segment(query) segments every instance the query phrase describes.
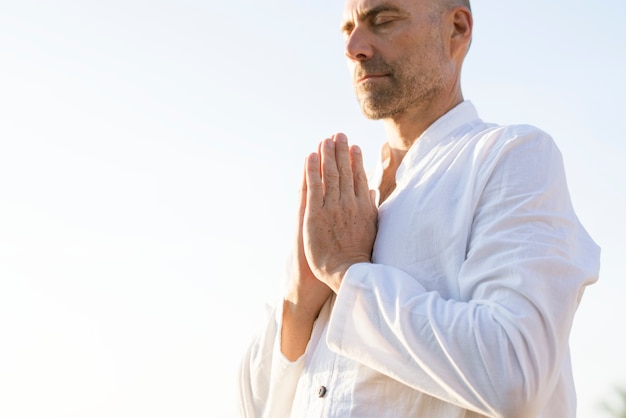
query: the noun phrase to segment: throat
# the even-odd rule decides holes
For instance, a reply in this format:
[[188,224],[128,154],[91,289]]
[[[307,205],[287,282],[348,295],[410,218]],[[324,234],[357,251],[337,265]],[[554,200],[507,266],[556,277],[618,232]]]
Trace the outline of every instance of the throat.
[[384,146],[382,151],[383,155],[383,169],[382,178],[379,187],[379,199],[378,206],[382,205],[394,191],[396,188],[396,173],[407,151],[402,149],[391,148],[387,142]]
[[380,198],[379,202],[379,206],[392,194],[396,187],[396,183],[395,176],[396,170],[390,170],[388,166],[384,171],[382,179],[379,188],[379,194]]

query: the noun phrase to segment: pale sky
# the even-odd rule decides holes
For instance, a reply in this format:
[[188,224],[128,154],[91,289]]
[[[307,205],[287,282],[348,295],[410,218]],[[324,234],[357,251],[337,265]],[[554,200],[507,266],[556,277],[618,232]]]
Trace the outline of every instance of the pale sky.
[[[291,242],[297,191],[304,158],[325,137],[340,130],[363,148],[370,169],[385,138],[381,123],[364,120],[354,99],[338,29],[343,2],[326,0],[148,1],[144,0],[70,1],[4,0],[0,9],[0,417],[235,417],[235,382],[240,355],[262,317],[263,303],[277,299]],[[564,156],[573,203],[581,220],[603,250],[600,282],[586,291],[570,338],[579,400],[579,417],[602,417],[599,402],[610,399],[614,386],[626,386],[626,339],[622,336],[626,314],[626,221],[626,144],[620,130],[624,125],[626,86],[626,36],[622,28],[626,5],[619,1],[474,0],[475,35],[463,76],[464,93],[488,122],[535,124],[553,135]]]

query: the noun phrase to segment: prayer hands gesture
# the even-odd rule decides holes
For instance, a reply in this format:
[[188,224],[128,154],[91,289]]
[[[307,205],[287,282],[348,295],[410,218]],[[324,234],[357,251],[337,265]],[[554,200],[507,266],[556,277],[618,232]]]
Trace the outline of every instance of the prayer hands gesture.
[[338,292],[344,274],[353,263],[370,262],[377,226],[377,211],[373,193],[369,190],[360,149],[355,146],[349,147],[346,136],[338,134],[321,142],[317,153],[307,156],[301,190],[297,232],[293,260],[292,278],[284,300],[283,311],[283,323],[281,331],[281,351],[292,362],[304,353],[312,331],[313,324],[323,305],[333,291]]
[[305,170],[306,198],[302,233],[305,258],[314,276],[337,293],[345,273],[351,265],[361,262],[370,262],[377,226],[377,209],[375,204],[373,191],[369,190],[361,152],[357,146],[350,147],[345,134],[338,134],[321,142],[318,152],[309,155],[306,161]]

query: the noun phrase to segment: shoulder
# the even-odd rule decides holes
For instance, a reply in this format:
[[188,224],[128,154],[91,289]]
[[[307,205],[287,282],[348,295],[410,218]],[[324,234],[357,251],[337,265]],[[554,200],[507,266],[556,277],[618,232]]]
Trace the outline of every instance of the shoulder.
[[520,146],[526,143],[545,146],[545,147],[556,148],[556,145],[552,137],[546,132],[532,125],[504,125],[504,126],[489,124],[485,124],[474,132],[473,139],[477,146],[485,147],[493,151],[503,148]]
[[493,164],[512,159],[515,165],[547,162],[555,159],[560,160],[561,154],[553,138],[546,132],[532,125],[508,125],[502,126],[485,124],[474,132],[470,141],[473,145],[473,152],[483,166]]
[[532,125],[511,125],[501,126],[485,124],[481,127],[477,127],[468,143],[471,161],[469,170],[473,173],[474,191],[480,196],[489,186],[499,193],[517,193],[526,194],[543,193],[549,189],[567,190],[564,166],[562,156],[553,138],[546,132]]

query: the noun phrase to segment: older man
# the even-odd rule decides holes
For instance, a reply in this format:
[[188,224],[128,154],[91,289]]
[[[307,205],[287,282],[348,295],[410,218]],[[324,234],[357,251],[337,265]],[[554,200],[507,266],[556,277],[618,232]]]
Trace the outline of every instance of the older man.
[[473,21],[467,0],[347,0],[342,25],[347,56],[358,101],[366,117],[384,120],[387,138],[376,170],[368,185],[359,148],[349,145],[343,133],[327,139],[306,159],[292,273],[283,299],[244,359],[241,377],[242,414],[251,417],[575,417],[576,403],[568,346],[569,331],[585,287],[597,280],[599,250],[578,221],[570,203],[560,154],[549,135],[531,126],[498,126],[481,121],[471,103],[464,101],[460,84],[461,68],[471,41]]

